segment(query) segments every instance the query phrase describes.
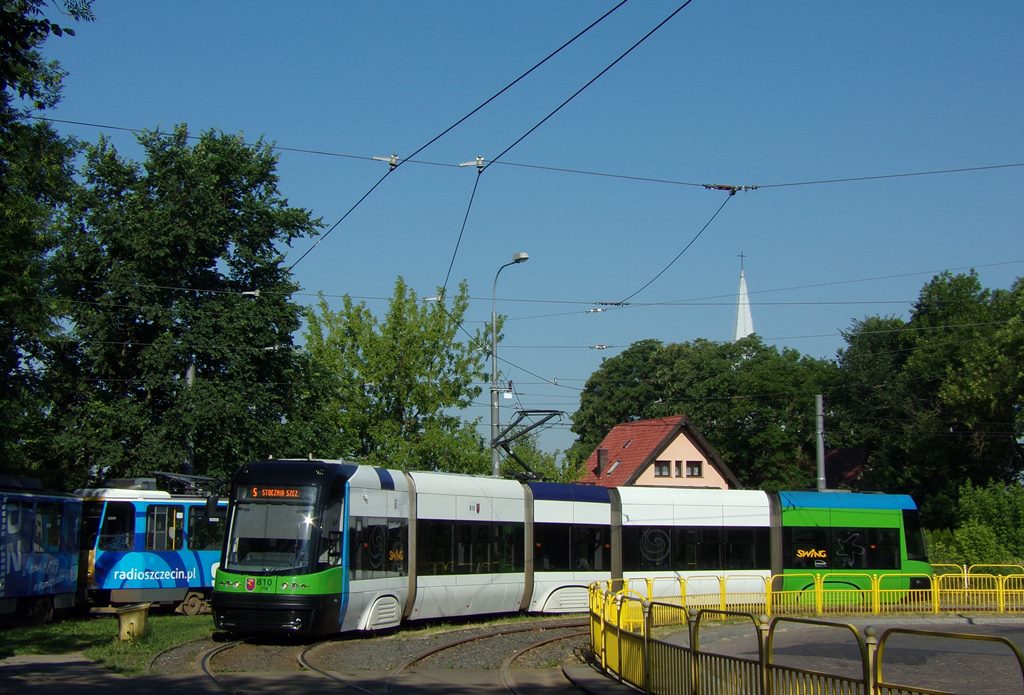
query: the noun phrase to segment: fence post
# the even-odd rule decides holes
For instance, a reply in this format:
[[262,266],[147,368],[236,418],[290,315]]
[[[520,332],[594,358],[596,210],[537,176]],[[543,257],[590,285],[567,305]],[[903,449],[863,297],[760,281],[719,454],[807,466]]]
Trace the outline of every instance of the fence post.
[[622,637],[623,627],[622,612],[623,594],[618,594],[615,599],[616,607],[616,634],[618,663],[616,669],[616,675],[620,683],[623,680],[622,671]]
[[654,592],[653,584],[654,580],[653,577],[646,577],[645,580],[647,592],[647,596],[646,597],[648,601],[653,600],[653,590]]
[[601,606],[601,621],[600,625],[601,645],[601,664],[603,672],[607,670],[607,617],[609,605],[609,594],[605,593],[602,597]]
[[933,609],[933,613],[937,615],[941,612],[941,588],[940,584],[941,580],[940,576],[933,573],[930,584],[931,584],[931,594]]
[[871,582],[872,602],[872,610],[874,615],[879,615],[881,611],[880,608],[880,577],[877,575],[870,575]]
[[1005,580],[1008,578],[1004,575],[999,575],[997,578],[997,586],[998,612],[1001,614],[1005,612],[1006,601],[1005,600]]
[[765,647],[766,643],[766,636],[769,630],[769,624],[770,620],[767,615],[759,615],[756,624],[758,636],[759,667],[760,675],[759,683],[760,691],[760,695],[767,695],[770,691],[770,677]]
[[642,688],[645,693],[649,692],[649,682],[650,662],[649,641],[653,626],[653,621],[650,601],[642,601],[643,623],[643,653],[642,658],[643,668],[643,672],[641,680]]
[[718,576],[720,592],[720,610],[724,611],[727,610],[727,579],[725,575],[720,575]]
[[879,671],[877,662],[878,656],[878,638],[875,626],[868,626],[864,632],[864,640],[867,651],[868,662],[865,674],[865,684],[864,695],[872,695],[876,690],[877,675]]
[[699,675],[700,671],[698,662],[700,649],[699,644],[699,624],[697,619],[698,611],[691,608],[687,610],[687,618],[689,638],[689,642],[691,653],[690,666],[691,690],[692,695],[696,695],[700,692],[699,685]]
[[816,615],[820,618],[824,612],[823,600],[824,590],[824,581],[821,574],[814,574],[815,586],[815,601]]
[[765,602],[766,615],[771,617],[772,611],[773,587],[773,581],[774,577],[770,575],[767,579],[766,583]]

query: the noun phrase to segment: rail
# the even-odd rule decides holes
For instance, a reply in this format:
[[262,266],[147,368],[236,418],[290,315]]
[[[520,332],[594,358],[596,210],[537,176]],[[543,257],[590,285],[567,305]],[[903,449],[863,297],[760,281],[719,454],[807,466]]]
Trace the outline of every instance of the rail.
[[[638,591],[635,579],[617,592],[607,581],[590,586],[591,643],[597,664],[612,676],[652,695],[687,695],[812,693],[846,695],[940,695],[945,692],[929,684],[897,683],[886,678],[886,644],[895,636],[951,640],[955,644],[985,642],[1001,652],[1020,691],[1024,691],[1024,654],[1006,638],[950,632],[890,628],[879,634],[871,627],[862,634],[854,625],[820,619],[827,615],[930,614],[965,611],[1001,613],[1024,612],[1024,571],[1014,575],[964,572],[929,575],[929,588],[907,589],[882,575],[873,577],[867,589],[828,590],[828,575],[815,576],[808,591],[794,592],[772,591],[773,578],[765,578],[763,603],[755,605],[775,610],[774,618],[764,611],[750,610],[749,591],[737,599],[727,592],[728,581],[720,581],[721,593],[696,597],[687,592],[686,580],[678,580],[679,594],[654,596],[657,577],[642,582],[647,591]],[[852,650],[860,655],[859,673],[839,675],[777,663],[776,633],[780,627],[796,624],[843,633]],[[709,621],[746,623],[757,645],[756,659],[713,653],[701,648],[702,627]],[[789,593],[803,595],[794,601]]]

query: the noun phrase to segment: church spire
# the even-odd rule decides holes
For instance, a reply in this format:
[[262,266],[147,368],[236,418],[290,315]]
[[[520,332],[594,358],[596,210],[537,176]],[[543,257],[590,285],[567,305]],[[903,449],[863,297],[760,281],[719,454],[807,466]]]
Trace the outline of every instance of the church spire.
[[744,261],[745,255],[741,252],[739,256],[741,263],[739,281],[739,285],[734,337],[734,341],[750,335],[754,333],[754,329],[747,288],[744,270]]

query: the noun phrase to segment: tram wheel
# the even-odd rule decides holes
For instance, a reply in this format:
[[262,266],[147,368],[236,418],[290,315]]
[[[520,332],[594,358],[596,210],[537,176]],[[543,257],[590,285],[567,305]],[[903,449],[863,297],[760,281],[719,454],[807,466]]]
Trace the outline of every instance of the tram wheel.
[[26,616],[30,624],[39,625],[51,623],[54,617],[54,605],[52,597],[48,596],[36,597],[29,602],[26,612]]
[[182,612],[188,616],[195,616],[201,614],[206,607],[206,602],[204,597],[200,594],[196,592],[189,592],[182,602],[181,607]]

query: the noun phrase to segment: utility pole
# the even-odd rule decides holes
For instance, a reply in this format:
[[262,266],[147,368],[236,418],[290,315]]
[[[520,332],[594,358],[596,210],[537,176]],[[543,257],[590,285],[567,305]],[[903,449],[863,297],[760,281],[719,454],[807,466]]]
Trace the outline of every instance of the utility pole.
[[824,420],[823,395],[820,394],[815,396],[817,425],[816,429],[817,451],[817,490],[822,491],[827,489],[825,472],[824,451]]

